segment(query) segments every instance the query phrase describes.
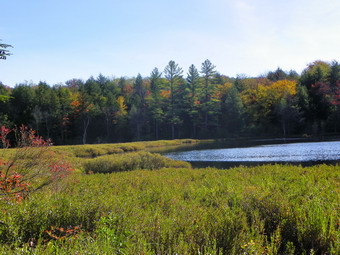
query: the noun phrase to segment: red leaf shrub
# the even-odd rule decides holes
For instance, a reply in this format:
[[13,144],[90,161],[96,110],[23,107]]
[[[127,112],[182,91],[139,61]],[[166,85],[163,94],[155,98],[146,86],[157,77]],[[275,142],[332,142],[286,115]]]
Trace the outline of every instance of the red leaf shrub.
[[10,147],[10,143],[8,137],[11,133],[15,137],[14,144],[16,144],[16,148],[10,156],[5,159],[5,157],[0,158],[0,199],[7,200],[13,200],[20,201],[28,196],[30,192],[32,192],[61,179],[68,175],[72,170],[72,166],[49,148],[52,144],[50,140],[45,140],[40,136],[37,135],[35,131],[25,126],[22,126],[18,128],[10,129],[2,126],[0,130],[0,144],[2,148],[6,149]]

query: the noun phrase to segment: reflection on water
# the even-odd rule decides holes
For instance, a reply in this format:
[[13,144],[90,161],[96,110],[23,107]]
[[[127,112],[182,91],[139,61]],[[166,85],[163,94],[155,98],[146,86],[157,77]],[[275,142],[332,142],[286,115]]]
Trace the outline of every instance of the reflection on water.
[[207,162],[206,165],[215,162],[215,163],[210,165],[216,165],[216,162],[228,162],[232,165],[238,165],[242,163],[269,163],[296,162],[329,162],[340,161],[340,141],[334,141],[332,142],[319,142],[297,143],[285,144],[265,145],[249,147],[236,148],[211,149],[186,151],[178,152],[173,152],[165,154],[165,156],[178,160],[193,162]]

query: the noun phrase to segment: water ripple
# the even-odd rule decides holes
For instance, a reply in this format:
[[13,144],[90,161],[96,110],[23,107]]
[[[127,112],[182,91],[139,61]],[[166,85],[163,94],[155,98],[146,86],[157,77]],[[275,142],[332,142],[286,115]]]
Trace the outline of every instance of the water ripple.
[[339,140],[334,142],[319,142],[297,143],[274,145],[264,145],[252,147],[240,148],[215,149],[201,150],[195,150],[180,152],[174,152],[165,154],[167,157],[178,160],[189,161],[224,162],[294,162],[340,160],[340,144]]

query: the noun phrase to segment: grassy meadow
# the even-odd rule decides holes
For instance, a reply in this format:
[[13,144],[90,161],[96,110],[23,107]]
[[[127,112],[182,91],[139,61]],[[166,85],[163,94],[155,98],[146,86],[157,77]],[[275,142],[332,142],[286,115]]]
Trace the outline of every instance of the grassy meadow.
[[26,199],[19,203],[9,203],[1,200],[0,219],[0,254],[307,254],[340,254],[339,184],[340,178],[340,166],[321,165],[310,167],[273,165],[253,167],[242,167],[226,170],[220,170],[212,168],[192,169],[188,163],[167,159],[159,155],[148,152],[148,149],[199,142],[195,140],[179,140],[173,141],[142,142],[110,145],[60,146],[52,148],[74,164],[77,170],[62,180],[33,193]]

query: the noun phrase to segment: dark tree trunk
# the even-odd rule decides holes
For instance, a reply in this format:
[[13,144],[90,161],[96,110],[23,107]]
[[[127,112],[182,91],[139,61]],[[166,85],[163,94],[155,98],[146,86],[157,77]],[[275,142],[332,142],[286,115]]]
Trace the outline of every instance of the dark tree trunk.
[[83,144],[86,144],[87,134],[87,130],[90,122],[90,118],[89,117],[85,120],[84,118],[83,122],[84,126],[83,137]]
[[175,128],[174,124],[171,124],[172,140],[173,139],[175,139]]

